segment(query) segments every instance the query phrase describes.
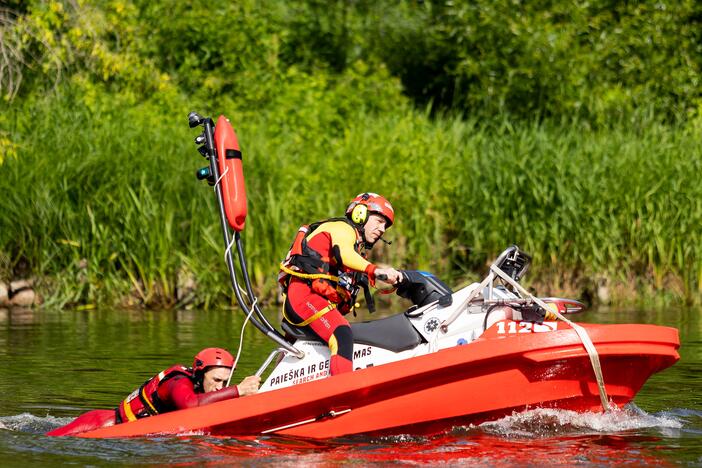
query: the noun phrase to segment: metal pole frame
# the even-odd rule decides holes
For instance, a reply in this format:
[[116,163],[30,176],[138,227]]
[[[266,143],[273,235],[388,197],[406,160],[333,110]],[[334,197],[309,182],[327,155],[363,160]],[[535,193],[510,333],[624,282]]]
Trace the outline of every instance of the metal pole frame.
[[[225,260],[229,269],[230,278],[237,302],[245,313],[249,314],[252,308],[246,301],[242,295],[236,273],[234,261],[231,251],[231,239],[223,202],[223,196],[218,165],[218,157],[214,142],[214,122],[210,117],[203,119],[202,124],[204,128],[205,144],[208,156],[210,172],[215,181],[215,188],[225,249]],[[250,321],[265,335],[285,350],[299,358],[304,357],[304,353],[291,345],[266,319],[258,306],[257,301],[253,301],[253,306],[256,315],[250,317]],[[254,298],[250,280],[245,260],[242,241],[239,232],[234,232],[234,238],[239,256],[239,262],[249,298]]]

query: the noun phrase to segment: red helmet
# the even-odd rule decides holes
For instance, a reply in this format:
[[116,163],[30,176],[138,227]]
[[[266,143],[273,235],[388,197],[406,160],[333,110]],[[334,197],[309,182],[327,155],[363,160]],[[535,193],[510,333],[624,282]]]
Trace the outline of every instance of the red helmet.
[[229,367],[230,368],[235,367],[234,357],[226,350],[221,348],[206,348],[197,353],[194,358],[193,367],[193,372],[202,371],[208,367],[215,366]]
[[352,221],[357,224],[362,225],[367,221],[369,213],[376,213],[386,218],[387,222],[386,228],[389,228],[394,222],[394,209],[387,199],[382,196],[375,193],[368,192],[357,195],[346,208],[346,216]]

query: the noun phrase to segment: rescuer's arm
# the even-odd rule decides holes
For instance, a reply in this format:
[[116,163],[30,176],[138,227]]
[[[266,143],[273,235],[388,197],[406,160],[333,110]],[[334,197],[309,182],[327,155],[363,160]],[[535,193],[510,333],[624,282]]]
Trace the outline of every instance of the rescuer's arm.
[[201,406],[216,402],[238,397],[243,395],[240,394],[237,386],[233,386],[231,387],[226,387],[222,389],[202,394],[196,394],[198,399],[198,406]]
[[159,390],[159,395],[164,401],[168,400],[177,409],[183,409],[196,407],[228,399],[239,397],[238,386],[228,387],[212,392],[201,394],[195,393],[193,383],[189,378],[178,376],[168,380],[164,383],[165,389],[168,396],[164,398]]
[[357,253],[354,248],[356,241],[356,233],[353,227],[342,221],[325,223],[326,232],[330,234],[332,245],[338,247],[341,259],[344,266],[353,270],[364,272],[368,274],[369,278],[373,281],[375,280],[375,271],[377,267]]
[[367,273],[373,286],[378,275],[384,275],[383,281],[392,284],[396,284],[402,280],[402,274],[393,268],[379,268],[368,261],[355,251],[354,247],[356,240],[356,234],[354,229],[346,223],[342,222],[330,222],[327,231],[331,235],[332,245],[338,246],[343,265],[351,269]]

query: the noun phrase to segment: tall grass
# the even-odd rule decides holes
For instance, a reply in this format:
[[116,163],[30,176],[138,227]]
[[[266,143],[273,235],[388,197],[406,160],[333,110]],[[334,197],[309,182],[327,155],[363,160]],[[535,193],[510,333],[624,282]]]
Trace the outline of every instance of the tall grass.
[[[232,120],[242,145],[250,208],[244,238],[254,285],[266,300],[274,297],[277,267],[300,224],[342,214],[347,202],[360,191],[377,191],[394,203],[398,221],[387,234],[393,246],[379,245],[373,259],[399,267],[429,269],[453,282],[477,279],[503,247],[515,243],[534,255],[534,266],[527,280],[542,293],[592,294],[597,286],[606,283],[620,300],[633,300],[642,296],[699,303],[702,290],[702,189],[698,180],[702,164],[701,142],[692,128],[659,125],[651,119],[591,131],[576,124],[547,123],[511,125],[508,120],[485,122],[430,116],[406,106],[381,115],[360,109],[340,122],[333,112],[327,115],[301,105],[290,112],[242,110],[225,101],[221,108],[200,110],[225,113]],[[192,277],[197,283],[195,301],[203,307],[232,302],[212,188],[194,179],[194,170],[205,163],[196,151],[185,117],[192,106],[183,103],[165,113],[151,104],[73,107],[69,98],[48,98],[18,111],[8,130],[19,144],[18,155],[0,165],[0,276],[36,275],[47,302],[58,305],[121,304],[131,306],[177,306],[179,278]]]

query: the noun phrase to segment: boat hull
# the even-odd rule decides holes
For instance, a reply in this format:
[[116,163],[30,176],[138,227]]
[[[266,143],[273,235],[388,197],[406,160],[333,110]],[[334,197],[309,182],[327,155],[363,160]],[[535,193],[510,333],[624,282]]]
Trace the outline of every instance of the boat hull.
[[[559,330],[548,333],[497,334],[495,325],[472,343],[405,360],[251,396],[161,415],[84,433],[79,437],[128,437],[162,434],[204,433],[221,436],[268,434],[316,438],[330,438],[358,434],[424,434],[445,430],[457,425],[476,424],[527,408],[544,407],[582,411],[602,411],[596,380],[590,360],[576,332],[559,324]],[[598,352],[608,398],[618,407],[630,402],[651,375],[670,366],[678,360],[679,337],[676,329],[651,325],[581,325],[585,327]]]

